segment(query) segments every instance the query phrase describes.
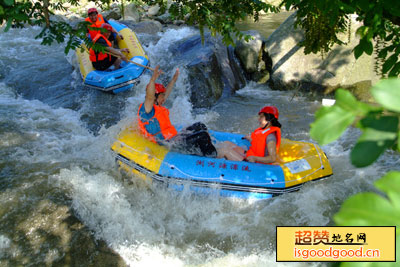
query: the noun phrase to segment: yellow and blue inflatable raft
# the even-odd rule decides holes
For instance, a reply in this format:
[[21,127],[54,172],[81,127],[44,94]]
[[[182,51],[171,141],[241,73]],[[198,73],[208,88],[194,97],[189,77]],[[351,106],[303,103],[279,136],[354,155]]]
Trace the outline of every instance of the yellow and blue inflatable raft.
[[[232,161],[224,159],[210,158],[193,155],[182,154],[168,150],[167,148],[151,142],[144,137],[133,128],[126,128],[119,135],[112,148],[116,155],[116,160],[122,169],[146,180],[163,183],[170,187],[179,191],[187,187],[197,193],[218,193],[223,196],[243,198],[264,199],[298,190],[305,183],[332,175],[332,169],[325,154],[318,145],[311,143],[282,139],[278,162],[274,164],[266,164]],[[250,142],[242,139],[243,135],[223,132],[209,131],[214,141],[230,141],[242,146],[249,146]]]
[[[107,71],[100,71],[94,69],[90,60],[88,49],[83,42],[82,45],[76,49],[76,53],[80,67],[81,75],[85,86],[108,92],[117,93],[131,89],[135,85],[139,82],[139,76],[144,72],[145,68],[131,63],[121,62],[121,68],[117,70]],[[118,42],[119,49],[128,48],[130,53],[127,56],[130,60],[145,66],[149,65],[149,60],[138,39],[135,33],[126,26],[115,21],[110,20],[109,22],[111,26],[123,36],[123,39],[117,38]]]

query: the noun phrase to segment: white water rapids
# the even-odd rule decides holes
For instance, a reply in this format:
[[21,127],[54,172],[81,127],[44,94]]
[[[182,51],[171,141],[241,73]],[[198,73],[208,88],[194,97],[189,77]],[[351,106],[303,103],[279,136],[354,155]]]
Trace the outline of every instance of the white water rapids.
[[[0,32],[0,179],[0,262],[25,264],[24,257],[38,258],[38,265],[55,262],[65,256],[68,246],[79,246],[71,238],[63,243],[66,236],[61,230],[64,226],[62,222],[50,220],[52,214],[60,216],[63,205],[70,210],[97,240],[102,240],[123,259],[127,265],[136,266],[162,265],[169,266],[309,266],[309,263],[277,263],[275,252],[275,226],[317,226],[332,225],[332,217],[345,199],[358,192],[373,190],[372,182],[391,169],[400,169],[400,156],[387,152],[371,167],[355,169],[349,162],[349,153],[358,135],[356,130],[350,129],[337,141],[323,147],[333,167],[334,175],[324,180],[307,184],[299,191],[264,201],[256,202],[212,196],[196,196],[189,192],[177,193],[137,181],[132,182],[118,172],[110,147],[120,129],[134,121],[138,106],[144,99],[144,89],[150,77],[148,72],[141,77],[141,83],[135,90],[118,95],[110,95],[83,88],[74,53],[64,56],[62,45],[43,46],[33,37],[40,31],[36,27]],[[213,130],[247,133],[257,126],[257,112],[262,105],[273,104],[279,108],[284,138],[311,141],[308,132],[315,112],[320,106],[320,101],[284,91],[272,91],[268,87],[250,82],[232,97],[207,110],[193,110],[187,94],[190,87],[185,67],[174,65],[174,57],[167,49],[174,41],[198,33],[193,29],[185,28],[171,29],[161,34],[158,43],[151,42],[144,47],[153,66],[158,63],[166,73],[163,79],[168,80],[179,66],[181,74],[168,103],[173,123],[187,125],[200,120]],[[57,242],[40,234],[41,228],[60,238]],[[18,231],[23,232],[26,237],[16,236]],[[147,40],[147,35],[139,35],[139,39]],[[311,263],[315,266],[327,265],[322,263]],[[54,209],[49,203],[58,203]]]

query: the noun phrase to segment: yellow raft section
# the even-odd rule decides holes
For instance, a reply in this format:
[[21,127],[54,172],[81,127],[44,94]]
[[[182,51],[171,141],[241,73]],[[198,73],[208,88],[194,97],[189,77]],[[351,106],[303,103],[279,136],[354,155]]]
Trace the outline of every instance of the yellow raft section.
[[[126,58],[131,59],[136,56],[142,56],[148,59],[148,57],[142,47],[135,33],[130,29],[126,27],[118,32],[123,36],[123,40],[117,37],[117,41],[119,49],[128,48],[129,52]],[[89,52],[85,44],[83,42],[80,47],[76,48],[76,52],[78,60],[80,67],[82,78],[85,81],[87,74],[96,69],[93,68],[93,67],[89,57]]]
[[[282,138],[277,165],[280,165],[284,173],[286,188],[324,177],[332,175],[332,168],[325,154],[318,145],[311,143],[291,140]],[[155,173],[158,173],[162,162],[168,152],[167,148],[151,142],[144,137],[135,129],[132,127],[123,130],[119,135],[116,142],[112,146],[113,151],[142,166],[146,166],[146,168]],[[306,160],[311,168],[294,174],[285,164],[302,159]],[[152,179],[132,168],[120,161],[118,161],[123,170],[128,172],[132,172],[145,180]]]

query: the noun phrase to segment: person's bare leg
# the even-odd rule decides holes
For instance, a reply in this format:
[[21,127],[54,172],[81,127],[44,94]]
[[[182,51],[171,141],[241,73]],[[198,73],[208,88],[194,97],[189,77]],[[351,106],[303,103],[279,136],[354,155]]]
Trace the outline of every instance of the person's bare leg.
[[245,157],[245,151],[244,149],[229,141],[224,141],[226,142],[219,143],[217,146],[217,151],[218,153],[217,158],[225,158],[229,160],[236,161],[242,161]]

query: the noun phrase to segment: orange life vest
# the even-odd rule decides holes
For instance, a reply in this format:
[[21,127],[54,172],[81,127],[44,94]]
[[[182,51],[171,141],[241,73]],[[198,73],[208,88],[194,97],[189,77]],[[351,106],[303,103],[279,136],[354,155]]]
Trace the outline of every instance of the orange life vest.
[[[163,106],[153,105],[155,112],[153,117],[147,120],[142,121],[142,120],[139,113],[144,103],[143,103],[139,106],[138,115],[137,113],[138,118],[138,122],[141,133],[145,135],[148,139],[155,143],[157,142],[156,137],[154,137],[161,133],[164,138],[164,140],[167,140],[173,137],[177,134],[177,130],[175,128],[171,123],[169,117],[169,110]],[[158,121],[158,123],[160,127],[160,131],[156,133],[150,133],[146,130],[145,126],[149,124],[150,123],[155,123],[154,120]]]
[[251,145],[249,149],[246,154],[246,157],[251,156],[264,157],[265,155],[265,151],[267,144],[266,142],[268,135],[275,133],[276,133],[276,150],[277,154],[279,151],[281,140],[281,131],[279,127],[275,127],[273,126],[265,129],[261,128],[256,129],[251,135]]
[[[100,14],[98,14],[97,17],[97,19],[95,23],[92,22],[88,16],[85,20],[86,21],[92,24],[88,26],[90,27],[101,28],[102,24],[106,23],[105,22],[103,16]],[[91,39],[93,40],[98,33],[100,33],[100,30],[93,30],[89,28],[88,27],[88,31]]]
[[[104,60],[108,55],[110,62],[111,60],[111,55],[101,52],[99,52],[96,56],[96,53],[93,48],[90,48],[89,53],[90,54],[89,58],[91,62],[94,62]],[[112,43],[103,35],[100,33],[98,33],[93,40],[93,43],[94,45],[101,36],[106,42],[109,47],[112,47]]]

